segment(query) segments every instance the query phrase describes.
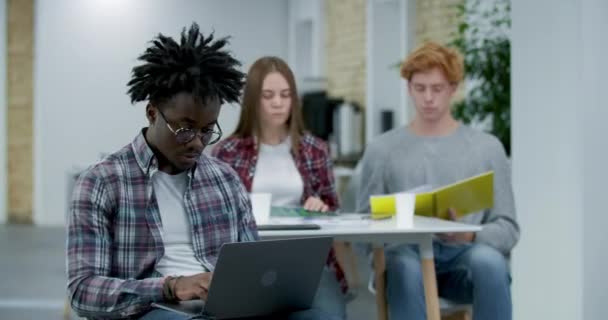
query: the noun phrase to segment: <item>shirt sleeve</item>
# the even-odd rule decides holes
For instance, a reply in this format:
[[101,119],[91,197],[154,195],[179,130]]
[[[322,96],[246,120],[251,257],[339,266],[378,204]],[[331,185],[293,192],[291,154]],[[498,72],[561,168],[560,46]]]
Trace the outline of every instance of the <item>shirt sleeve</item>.
[[321,200],[328,206],[330,211],[334,211],[338,209],[339,205],[338,197],[336,191],[335,181],[333,167],[333,163],[329,154],[327,145],[323,143],[320,149],[319,156],[320,166],[318,172],[320,180],[319,188],[316,191]]
[[482,230],[477,233],[475,238],[476,242],[483,243],[495,248],[507,256],[519,240],[520,232],[519,224],[516,219],[516,212],[513,192],[511,182],[510,166],[503,148],[499,141],[495,139],[492,149],[487,153],[492,155],[491,164],[494,174],[494,206],[489,211],[482,225]]
[[253,215],[252,210],[250,199],[246,191],[244,186],[239,179],[235,179],[234,187],[236,191],[236,196],[239,208],[238,213],[238,236],[239,242],[255,241],[259,240],[258,232],[256,223]]
[[374,147],[373,145],[369,145],[361,161],[361,172],[359,177],[355,177],[358,179],[358,186],[356,211],[360,213],[370,213],[370,207],[369,200],[371,195],[385,194],[386,192],[384,177],[383,162],[379,160],[377,154],[373,151]]
[[151,302],[163,300],[162,290],[164,282],[164,278],[151,278],[140,280],[111,278],[112,254],[112,243],[110,214],[111,210],[107,189],[101,179],[89,171],[79,178],[74,189],[68,222],[67,247],[67,258],[68,290],[72,308],[81,316],[96,318],[122,318],[136,314],[148,309]]

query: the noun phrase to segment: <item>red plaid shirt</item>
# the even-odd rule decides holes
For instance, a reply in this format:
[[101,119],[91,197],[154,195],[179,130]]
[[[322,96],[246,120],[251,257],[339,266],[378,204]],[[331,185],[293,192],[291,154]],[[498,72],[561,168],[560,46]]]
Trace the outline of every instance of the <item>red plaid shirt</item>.
[[[304,184],[304,188],[301,200],[302,204],[311,196],[320,198],[332,211],[337,210],[339,206],[335,186],[332,164],[326,143],[310,134],[306,133],[300,139],[299,149],[297,153],[291,153]],[[218,143],[211,152],[214,156],[227,163],[238,173],[248,192],[251,192],[258,156],[258,144],[254,137],[243,137],[231,136]],[[343,270],[337,262],[334,250],[331,250],[328,260],[328,267],[334,271],[343,291],[346,292],[348,288]]]

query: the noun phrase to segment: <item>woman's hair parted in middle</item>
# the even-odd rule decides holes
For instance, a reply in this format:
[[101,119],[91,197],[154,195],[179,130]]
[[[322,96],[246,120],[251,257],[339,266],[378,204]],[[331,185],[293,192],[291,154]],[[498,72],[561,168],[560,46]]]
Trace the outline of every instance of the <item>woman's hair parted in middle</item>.
[[291,138],[293,151],[297,151],[299,146],[299,141],[305,130],[301,112],[301,103],[298,94],[294,76],[292,71],[284,60],[280,58],[272,56],[267,56],[261,58],[254,62],[249,71],[246,78],[243,94],[241,115],[236,129],[233,134],[239,137],[259,136],[260,132],[260,104],[264,80],[269,73],[277,72],[283,76],[287,82],[289,86],[291,98],[291,108],[290,115],[287,121],[288,131]]

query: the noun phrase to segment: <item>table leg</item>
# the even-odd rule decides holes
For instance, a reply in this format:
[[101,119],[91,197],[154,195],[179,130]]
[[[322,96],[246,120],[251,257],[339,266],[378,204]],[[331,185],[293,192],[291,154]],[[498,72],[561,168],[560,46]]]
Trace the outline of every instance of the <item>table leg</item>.
[[374,269],[375,275],[375,280],[376,300],[378,316],[378,320],[388,320],[388,314],[386,296],[386,286],[385,265],[385,261],[384,246],[379,247],[374,247],[373,252]]
[[420,249],[422,270],[426,304],[427,319],[432,320],[440,320],[440,311],[436,276],[433,251],[432,239],[432,235],[425,235],[424,239],[419,243]]

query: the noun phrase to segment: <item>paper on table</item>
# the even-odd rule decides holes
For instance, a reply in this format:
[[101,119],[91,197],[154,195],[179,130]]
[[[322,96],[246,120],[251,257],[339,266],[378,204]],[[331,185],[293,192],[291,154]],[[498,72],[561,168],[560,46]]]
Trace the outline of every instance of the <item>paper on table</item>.
[[311,218],[293,217],[272,217],[269,221],[270,224],[287,224],[310,223],[317,224],[323,228],[358,227],[368,226],[371,222],[370,216],[361,214],[340,214],[335,216],[319,217],[319,216]]

